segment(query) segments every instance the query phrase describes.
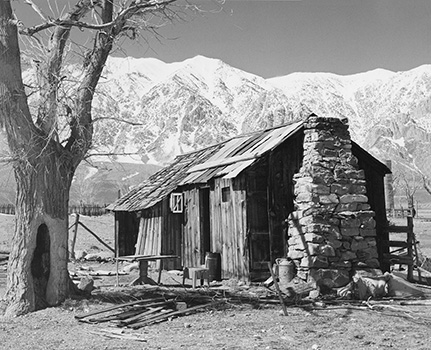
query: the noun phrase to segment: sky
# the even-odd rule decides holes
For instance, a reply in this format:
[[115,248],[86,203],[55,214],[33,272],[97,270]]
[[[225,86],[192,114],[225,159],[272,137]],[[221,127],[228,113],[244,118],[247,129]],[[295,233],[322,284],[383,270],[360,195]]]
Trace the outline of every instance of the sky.
[[[220,59],[229,65],[266,78],[285,75],[295,72],[328,72],[344,75],[353,74],[380,68],[396,71],[405,71],[421,65],[431,63],[431,0],[225,0],[222,5],[219,0],[190,0],[206,10],[200,15],[187,15],[184,21],[168,24],[159,30],[160,38],[149,37],[144,41],[123,44],[121,53],[116,54],[137,57],[154,57],[166,62],[175,62],[199,55]],[[28,5],[23,5],[23,0],[13,0],[17,15],[26,25],[36,23],[38,18]],[[43,7],[47,0],[33,0]],[[71,1],[56,0],[65,3],[75,3]]]

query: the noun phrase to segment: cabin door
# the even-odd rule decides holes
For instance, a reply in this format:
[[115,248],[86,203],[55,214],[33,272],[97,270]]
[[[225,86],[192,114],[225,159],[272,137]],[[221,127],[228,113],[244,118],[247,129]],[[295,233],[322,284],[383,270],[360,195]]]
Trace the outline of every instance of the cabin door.
[[268,263],[270,260],[270,238],[267,209],[268,204],[267,199],[267,191],[256,191],[249,196],[249,198],[247,207],[249,223],[250,267],[252,274],[257,274],[268,271]]
[[199,198],[200,234],[200,238],[201,264],[205,264],[205,260],[206,252],[210,252],[210,207],[209,209],[210,201],[210,188],[201,188],[199,191]]

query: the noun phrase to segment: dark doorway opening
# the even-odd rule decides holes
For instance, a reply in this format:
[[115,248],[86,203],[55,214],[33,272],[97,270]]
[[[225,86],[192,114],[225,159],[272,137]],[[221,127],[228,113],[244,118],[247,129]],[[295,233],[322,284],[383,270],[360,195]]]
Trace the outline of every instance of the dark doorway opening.
[[48,306],[46,300],[46,293],[50,272],[50,240],[48,227],[44,224],[39,226],[36,239],[36,244],[31,265],[31,272],[33,277],[35,298],[35,307],[37,311]]
[[201,264],[205,263],[206,252],[210,252],[210,188],[203,188],[199,190],[200,220],[200,229],[201,255],[200,253],[201,260]]

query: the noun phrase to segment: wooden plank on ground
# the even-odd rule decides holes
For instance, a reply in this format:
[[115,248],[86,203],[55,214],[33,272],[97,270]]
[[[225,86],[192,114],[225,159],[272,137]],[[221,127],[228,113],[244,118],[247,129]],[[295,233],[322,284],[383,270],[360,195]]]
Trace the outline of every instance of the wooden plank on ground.
[[[128,306],[139,305],[151,302],[157,302],[164,301],[164,299],[162,298],[153,298],[151,299],[136,300],[126,303],[119,304],[111,307],[110,307],[85,314],[81,315],[75,315],[75,319],[81,320],[82,319],[95,315],[111,311]],[[150,303],[151,304],[145,305],[148,307],[155,305]]]

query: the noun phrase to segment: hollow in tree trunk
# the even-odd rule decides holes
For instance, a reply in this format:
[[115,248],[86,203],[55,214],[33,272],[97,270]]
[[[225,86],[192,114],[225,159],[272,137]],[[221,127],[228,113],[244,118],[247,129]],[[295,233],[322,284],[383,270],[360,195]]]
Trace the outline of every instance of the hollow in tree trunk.
[[51,155],[43,155],[32,161],[20,161],[15,164],[15,174],[17,179],[16,224],[9,260],[6,299],[8,303],[5,315],[18,315],[60,303],[68,296],[70,281],[67,265],[68,261],[67,245],[68,241],[68,196],[73,170],[69,162],[64,162],[64,157],[59,157],[54,148]]

